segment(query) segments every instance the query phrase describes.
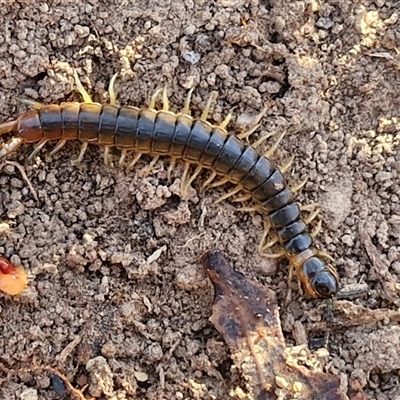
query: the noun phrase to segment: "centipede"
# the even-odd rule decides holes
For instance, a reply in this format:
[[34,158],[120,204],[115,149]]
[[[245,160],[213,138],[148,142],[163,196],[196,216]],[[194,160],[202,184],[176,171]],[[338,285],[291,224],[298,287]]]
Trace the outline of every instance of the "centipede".
[[[69,140],[77,140],[82,143],[78,161],[82,160],[89,143],[104,147],[104,162],[109,166],[110,150],[115,147],[121,152],[119,164],[123,165],[129,152],[134,152],[134,158],[127,166],[127,170],[131,170],[144,153],[153,157],[149,167],[154,166],[160,156],[170,156],[169,175],[178,159],[184,162],[181,183],[181,193],[185,193],[192,182],[203,169],[212,172],[203,186],[215,187],[228,182],[234,185],[234,189],[222,196],[222,200],[241,192],[245,193],[244,199],[251,199],[266,217],[266,227],[263,234],[263,242],[270,228],[275,232],[276,240],[281,246],[282,252],[297,276],[305,293],[312,298],[333,299],[339,290],[339,277],[330,257],[315,245],[313,235],[301,214],[301,207],[295,200],[294,192],[286,182],[283,169],[279,169],[270,159],[269,153],[261,153],[254,144],[250,144],[247,139],[260,125],[255,125],[247,132],[240,134],[228,133],[226,128],[231,118],[230,114],[217,126],[208,121],[211,97],[200,117],[192,117],[190,109],[192,90],[188,93],[183,110],[179,113],[171,112],[165,87],[152,94],[148,107],[120,106],[116,103],[115,82],[118,74],[113,76],[108,89],[110,101],[107,105],[93,102],[75,70],[74,75],[76,87],[82,96],[83,102],[66,102],[46,105],[30,100],[22,99],[31,109],[23,113],[13,120],[0,124],[0,135],[8,134],[12,137],[0,145],[0,161],[14,152],[23,144],[37,144],[28,159],[33,159],[48,142],[58,141],[51,154],[57,153]],[[13,285],[11,281],[4,285],[8,294],[19,294],[25,286],[26,280],[21,271],[8,269],[0,278],[12,276],[17,277],[18,284]],[[162,95],[162,109],[156,109],[156,100]],[[268,245],[261,243],[259,248],[262,252]],[[221,180],[212,183],[217,176]]]

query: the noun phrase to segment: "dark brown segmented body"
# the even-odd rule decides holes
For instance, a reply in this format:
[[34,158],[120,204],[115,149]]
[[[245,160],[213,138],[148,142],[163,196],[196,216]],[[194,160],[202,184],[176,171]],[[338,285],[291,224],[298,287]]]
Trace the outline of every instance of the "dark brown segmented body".
[[[200,119],[194,119],[188,115],[145,108],[141,109],[128,106],[101,105],[96,103],[63,103],[59,105],[45,105],[38,110],[30,111],[20,116],[13,129],[23,142],[33,143],[40,140],[73,139],[96,144],[133,150],[139,153],[158,155],[166,155],[200,165],[222,175],[233,183],[239,185],[257,201],[267,213],[272,225],[275,229],[290,261],[308,294],[314,297],[328,298],[336,294],[338,287],[336,272],[324,259],[313,245],[313,241],[301,219],[299,206],[294,202],[292,192],[287,186],[282,173],[265,157],[261,155],[252,147],[233,135],[227,135],[225,130]],[[4,124],[3,133],[7,129]]]

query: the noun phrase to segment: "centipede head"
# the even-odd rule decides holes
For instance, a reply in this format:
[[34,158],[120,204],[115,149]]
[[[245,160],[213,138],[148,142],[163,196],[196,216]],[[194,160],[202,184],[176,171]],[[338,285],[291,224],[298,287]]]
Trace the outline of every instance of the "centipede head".
[[306,260],[301,267],[302,270],[300,275],[301,281],[305,290],[311,297],[327,299],[332,298],[336,295],[339,289],[339,279],[336,271],[333,266],[328,263],[320,257],[314,256]]

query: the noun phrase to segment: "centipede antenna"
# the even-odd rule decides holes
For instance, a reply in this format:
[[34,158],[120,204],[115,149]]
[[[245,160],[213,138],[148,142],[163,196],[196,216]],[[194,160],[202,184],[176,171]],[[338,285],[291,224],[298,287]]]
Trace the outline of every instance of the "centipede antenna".
[[39,152],[45,145],[48,141],[48,139],[41,139],[35,147],[33,151],[32,151],[28,157],[28,160],[32,160]]
[[81,146],[80,153],[77,159],[73,161],[76,163],[80,163],[83,159],[83,158],[88,146],[88,142],[83,142]]
[[76,88],[81,95],[85,103],[91,103],[93,102],[91,98],[91,97],[82,84],[76,69],[74,69],[74,76],[75,84]]
[[269,158],[270,158],[278,147],[281,141],[285,135],[286,133],[286,131],[281,134],[271,148],[267,150],[264,154],[264,157]]
[[14,121],[10,121],[6,122],[0,124],[0,135],[6,134],[16,130],[17,128],[17,122],[15,119]]
[[225,129],[230,122],[232,118],[232,114],[230,112],[221,123],[218,127],[221,129]]
[[206,121],[207,120],[211,109],[211,105],[215,98],[215,94],[216,93],[212,92],[209,97],[207,101],[206,105],[200,117],[201,122],[202,121]]
[[156,90],[151,97],[150,100],[148,108],[154,110],[155,110],[155,105],[158,97],[163,90],[163,88],[160,88]]
[[242,190],[242,188],[238,186],[232,190],[221,196],[213,203],[215,205],[232,196],[233,196]]
[[43,104],[34,100],[30,99],[23,98],[19,97],[15,97],[15,100],[31,108],[39,110],[40,109],[43,107]]
[[182,114],[191,115],[190,108],[191,99],[193,91],[194,91],[194,87],[192,87],[189,91],[185,100],[184,107],[181,112]]
[[331,328],[333,324],[333,304],[334,298],[330,298],[326,300],[327,307],[326,308],[326,330],[324,336],[324,347],[328,349],[328,345],[330,334]]
[[115,83],[117,76],[118,78],[118,73],[117,73],[113,75],[109,83],[108,89],[110,104],[112,105],[116,105],[116,98]]
[[162,96],[163,106],[162,110],[167,111],[169,111],[170,107],[169,100],[167,94],[167,86],[165,85],[162,92]]
[[138,162],[142,155],[142,153],[138,153],[128,166],[127,169],[126,167],[127,172],[131,171],[136,164]]
[[66,144],[67,140],[63,139],[62,139],[58,141],[57,144],[50,153],[50,155],[54,155],[55,154]]

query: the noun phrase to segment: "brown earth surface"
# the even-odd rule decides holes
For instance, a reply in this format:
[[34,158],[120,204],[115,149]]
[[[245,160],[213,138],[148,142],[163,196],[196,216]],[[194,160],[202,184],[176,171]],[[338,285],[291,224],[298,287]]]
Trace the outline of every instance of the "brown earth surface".
[[[269,108],[253,140],[272,132],[287,132],[273,158],[279,166],[294,154],[295,160],[287,175],[290,185],[309,179],[298,200],[303,204],[317,202],[321,204],[323,225],[317,241],[335,260],[343,286],[368,284],[369,294],[351,301],[367,310],[387,309],[397,316],[400,267],[399,111],[400,105],[399,3],[393,0],[357,1],[206,0],[76,1],[56,0],[49,2],[0,0],[0,122],[12,119],[27,109],[15,100],[18,96],[46,103],[81,100],[73,85],[73,67],[96,102],[108,102],[107,85],[113,73],[120,72],[117,88],[119,104],[145,106],[154,90],[167,85],[173,112],[182,108],[188,88],[195,87],[191,111],[199,117],[211,92],[219,93],[210,118],[218,124],[230,111],[235,115],[228,129],[241,133],[267,103]],[[17,374],[1,373],[0,399],[58,399],[63,388],[46,372],[27,371],[37,366],[53,367],[65,375],[76,389],[89,384],[84,396],[105,399],[226,399],[243,384],[239,370],[233,369],[227,346],[209,321],[214,292],[198,260],[205,250],[222,249],[234,268],[276,290],[281,305],[282,324],[288,345],[321,340],[324,330],[315,331],[325,316],[325,303],[305,299],[292,281],[288,305],[287,262],[260,258],[257,248],[264,224],[261,214],[238,211],[239,204],[228,201],[212,204],[229,186],[201,193],[199,189],[207,174],[197,178],[186,200],[178,195],[182,165],[174,169],[172,184],[167,181],[168,159],[160,159],[149,176],[144,172],[151,158],[144,157],[131,172],[104,166],[101,148],[90,146],[81,164],[74,164],[80,144],[73,141],[52,157],[47,145],[32,162],[25,162],[33,146],[25,145],[0,165],[0,253],[30,273],[29,288],[16,298],[1,294],[0,362],[5,368],[27,370]],[[400,400],[400,330],[397,322],[383,311],[381,320],[361,325],[362,315],[331,332],[325,371],[358,380],[369,399]]]

